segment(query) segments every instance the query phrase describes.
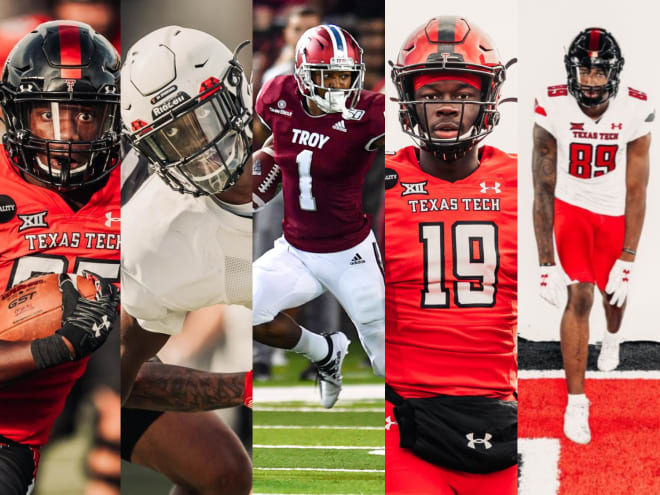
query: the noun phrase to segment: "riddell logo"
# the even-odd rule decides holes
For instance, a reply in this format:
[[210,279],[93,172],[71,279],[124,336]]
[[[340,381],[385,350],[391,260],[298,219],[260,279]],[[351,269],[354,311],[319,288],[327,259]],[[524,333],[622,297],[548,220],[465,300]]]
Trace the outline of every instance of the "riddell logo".
[[160,105],[152,109],[152,117],[156,118],[171,110],[180,105],[191,98],[184,92],[180,92],[174,96],[174,97]]

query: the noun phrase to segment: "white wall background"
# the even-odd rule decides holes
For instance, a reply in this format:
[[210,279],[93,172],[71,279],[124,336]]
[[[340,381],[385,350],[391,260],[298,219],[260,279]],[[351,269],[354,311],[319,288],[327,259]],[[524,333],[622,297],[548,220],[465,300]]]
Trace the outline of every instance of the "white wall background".
[[[625,62],[622,74],[621,89],[628,85],[646,92],[657,102],[659,75],[659,69],[653,41],[657,35],[657,6],[643,0],[629,0],[624,4],[611,0],[588,1],[556,0],[552,2],[519,2],[519,98],[519,236],[519,327],[521,335],[536,340],[558,340],[561,311],[540,300],[537,290],[537,262],[536,245],[533,232],[531,207],[533,196],[531,170],[531,158],[534,96],[547,85],[564,83],[566,77],[563,62],[564,52],[576,34],[587,27],[599,26],[611,32],[621,47]],[[655,251],[660,241],[660,176],[655,172],[659,168],[657,146],[651,146],[651,176],[648,193],[647,214],[633,274],[631,293],[621,332],[626,340],[660,340],[660,306],[657,295],[660,276],[660,261]],[[605,327],[600,295],[596,295],[591,320],[591,342],[600,340]]]

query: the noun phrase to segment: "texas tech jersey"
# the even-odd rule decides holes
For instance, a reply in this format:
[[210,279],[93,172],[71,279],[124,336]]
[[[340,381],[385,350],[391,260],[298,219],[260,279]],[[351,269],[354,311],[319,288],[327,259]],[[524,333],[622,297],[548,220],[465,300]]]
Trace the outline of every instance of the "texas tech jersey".
[[650,132],[654,118],[654,110],[645,93],[626,86],[621,87],[616,97],[609,100],[609,106],[603,115],[596,121],[587,116],[564,85],[549,86],[544,93],[537,98],[535,106],[535,121],[555,138],[557,143],[557,176],[555,196],[565,202],[604,215],[619,216],[625,213],[627,152],[627,144]]
[[296,248],[311,252],[333,252],[348,249],[362,241],[369,232],[370,222],[362,210],[362,191],[364,180],[375,155],[373,145],[384,133],[384,95],[363,90],[357,108],[344,115],[336,113],[313,116],[305,110],[294,76],[278,76],[265,83],[257,98],[256,110],[263,122],[273,131],[274,159],[281,169],[284,200],[284,214],[283,229],[285,238]]
[[[74,212],[58,194],[48,189],[26,183],[9,163],[4,150],[0,149],[0,270],[0,287],[2,291],[40,272],[64,272],[81,274],[83,270],[89,270],[115,282],[119,282],[120,223],[119,166],[112,172],[106,185],[94,194],[85,206]],[[85,370],[87,358],[81,360],[34,372],[0,388],[0,434],[17,442],[32,445],[42,445],[46,443],[53,424],[61,412],[70,389]]]
[[[241,216],[226,209],[230,206],[218,204],[210,196],[196,197],[174,191],[165,184],[158,175],[150,176],[122,209],[124,237],[125,241],[122,247],[122,306],[146,330],[168,334],[179,334],[186,314],[190,311],[221,303],[251,306],[252,221],[250,216]],[[247,215],[251,215],[251,203],[245,209]]]
[[424,397],[440,394],[509,397],[516,388],[516,363],[515,344],[517,317],[516,300],[517,266],[517,158],[491,147],[480,148],[480,167],[467,178],[451,183],[424,173],[420,168],[415,147],[406,147],[392,156],[386,156],[385,173],[386,381],[403,397]]

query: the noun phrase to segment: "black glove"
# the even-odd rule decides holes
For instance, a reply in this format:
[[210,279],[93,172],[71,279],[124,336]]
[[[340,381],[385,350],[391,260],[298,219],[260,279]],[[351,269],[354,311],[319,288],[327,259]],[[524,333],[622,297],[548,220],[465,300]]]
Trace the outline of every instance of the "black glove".
[[[120,298],[120,292],[115,286],[96,274],[87,271],[83,274],[89,279],[93,280],[96,288],[95,300],[89,300],[81,296],[76,289],[73,282],[67,274],[61,274],[59,278],[59,286],[62,293],[62,326],[54,335],[33,341],[31,348],[33,356],[38,368],[45,368],[73,360],[77,360],[89,355],[101,346],[105,341],[111,329],[113,321],[116,317]],[[72,356],[62,337],[66,338],[71,344],[76,352]]]

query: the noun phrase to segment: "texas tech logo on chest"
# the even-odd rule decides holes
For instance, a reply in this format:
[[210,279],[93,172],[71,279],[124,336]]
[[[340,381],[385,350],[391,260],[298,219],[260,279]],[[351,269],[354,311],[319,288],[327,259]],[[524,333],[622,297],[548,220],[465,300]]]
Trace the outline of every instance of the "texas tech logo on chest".
[[293,128],[292,131],[293,132],[292,143],[314,148],[322,149],[331,137],[315,132],[310,132],[306,130],[302,130]]

